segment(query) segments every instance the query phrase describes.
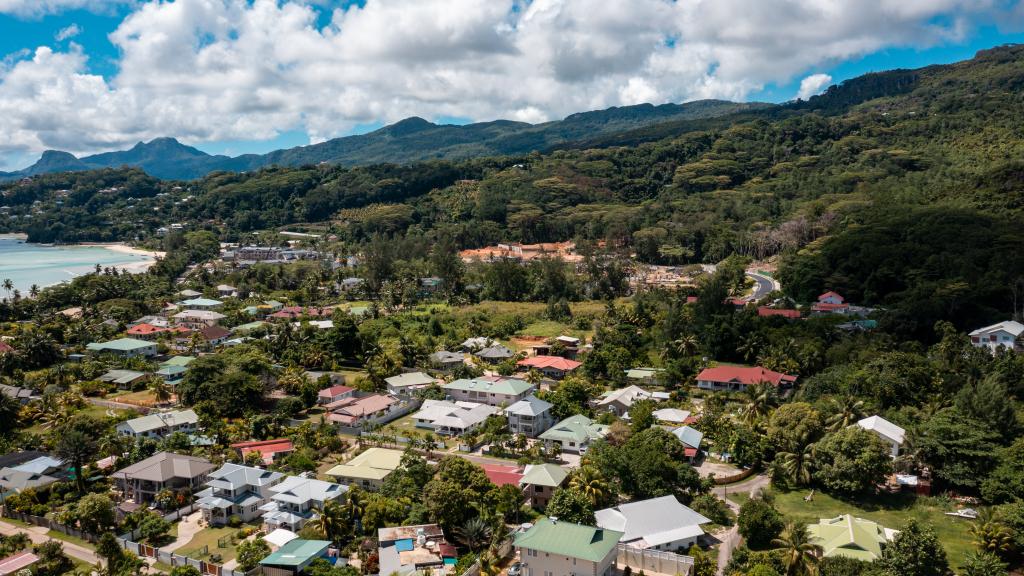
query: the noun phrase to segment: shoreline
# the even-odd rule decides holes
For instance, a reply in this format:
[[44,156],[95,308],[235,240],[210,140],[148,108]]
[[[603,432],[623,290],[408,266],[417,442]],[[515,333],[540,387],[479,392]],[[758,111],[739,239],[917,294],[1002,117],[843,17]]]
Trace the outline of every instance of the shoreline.
[[153,259],[158,258],[164,258],[167,252],[147,250],[130,246],[124,243],[76,243],[78,244],[65,245],[70,248],[79,247],[100,247],[117,253],[131,255],[148,257]]

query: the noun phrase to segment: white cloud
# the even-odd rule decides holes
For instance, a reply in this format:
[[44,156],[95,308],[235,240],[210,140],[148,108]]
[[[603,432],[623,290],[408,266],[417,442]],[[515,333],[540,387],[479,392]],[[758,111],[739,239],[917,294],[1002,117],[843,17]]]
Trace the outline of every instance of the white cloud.
[[108,13],[116,9],[118,5],[134,4],[137,0],[0,0],[0,14],[10,14],[22,17],[37,18],[49,14],[59,13],[66,10],[85,9],[96,12]]
[[[54,147],[85,154],[167,134],[192,142],[272,138],[284,130],[305,130],[313,142],[340,135],[362,123],[392,122],[411,115],[545,121],[579,111],[650,101],[656,104],[706,98],[742,100],[769,83],[786,83],[819,67],[891,46],[926,46],[962,38],[979,22],[988,22],[1004,0],[618,0],[372,0],[330,13],[330,24],[320,28],[317,11],[326,3],[315,0],[181,0],[136,5],[110,38],[120,53],[118,74],[107,80],[88,72],[87,58],[75,44],[62,52],[40,47],[18,61],[0,66],[0,151],[36,151]],[[101,8],[105,3],[89,0],[0,0],[0,11],[29,15],[71,7]],[[818,80],[818,74],[804,79],[808,92]]]
[[817,73],[808,76],[802,79],[800,85],[797,95],[797,98],[805,100],[822,92],[832,83],[832,76],[822,73]]
[[72,24],[62,29],[55,35],[55,39],[59,42],[72,38],[79,35],[82,30],[76,23],[72,23]]

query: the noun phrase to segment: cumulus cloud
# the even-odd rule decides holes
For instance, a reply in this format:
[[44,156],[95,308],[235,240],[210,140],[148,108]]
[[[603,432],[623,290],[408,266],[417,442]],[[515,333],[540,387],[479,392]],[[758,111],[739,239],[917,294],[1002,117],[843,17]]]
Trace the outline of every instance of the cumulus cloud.
[[0,0],[0,14],[10,14],[22,17],[31,17],[35,18],[68,10],[79,9],[85,9],[97,12],[110,12],[120,5],[129,4],[134,4],[136,0]]
[[59,42],[72,38],[80,34],[82,30],[77,24],[74,23],[62,29],[55,35],[55,39]]
[[800,85],[796,98],[805,100],[822,92],[832,83],[832,76],[822,73],[817,73],[808,76],[802,79]]
[[[579,111],[644,102],[661,103],[710,98],[741,100],[770,83],[785,83],[818,67],[892,46],[925,46],[959,39],[1002,6],[1003,0],[862,0],[842,2],[815,0],[450,0],[372,0],[339,8],[314,0],[181,0],[136,4],[110,38],[120,55],[118,72],[108,79],[88,73],[87,56],[74,43],[64,51],[41,47],[0,69],[0,151],[36,151],[59,147],[79,154],[113,148],[168,134],[191,142],[268,139],[286,130],[305,130],[313,142],[344,134],[356,126],[412,116],[545,121]],[[0,12],[32,13],[98,4],[89,0],[0,0]],[[803,79],[801,94],[817,91],[831,79],[815,74]]]

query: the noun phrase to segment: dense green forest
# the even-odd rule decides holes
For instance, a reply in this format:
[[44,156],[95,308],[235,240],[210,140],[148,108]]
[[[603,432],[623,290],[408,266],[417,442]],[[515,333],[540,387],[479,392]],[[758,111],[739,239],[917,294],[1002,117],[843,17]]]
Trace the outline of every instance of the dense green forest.
[[266,169],[249,173],[216,173],[191,182],[160,181],[132,168],[39,176],[3,187],[8,216],[0,220],[3,230],[28,232],[31,241],[146,240],[159,228],[177,222],[214,231],[224,240],[239,240],[252,231],[310,224],[335,235],[353,253],[379,236],[404,238],[409,258],[424,256],[437,238],[451,238],[460,249],[502,241],[540,242],[572,239],[652,263],[675,264],[718,261],[734,253],[756,258],[781,257],[783,282],[790,294],[804,301],[828,287],[845,292],[853,301],[901,310],[900,328],[918,334],[943,317],[963,326],[994,319],[1013,310],[1024,269],[1024,233],[1017,224],[1024,200],[1024,161],[1020,160],[1024,47],[1010,46],[981,52],[972,60],[950,65],[869,75],[848,81],[806,102],[707,119],[675,121],[594,141],[595,146],[521,155],[346,168],[330,165]]

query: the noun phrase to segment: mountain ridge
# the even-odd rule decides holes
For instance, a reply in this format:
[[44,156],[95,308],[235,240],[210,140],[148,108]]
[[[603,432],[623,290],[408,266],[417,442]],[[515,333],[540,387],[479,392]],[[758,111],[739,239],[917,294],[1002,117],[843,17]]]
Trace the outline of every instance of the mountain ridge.
[[321,143],[276,150],[263,154],[245,154],[238,156],[212,155],[182,143],[172,137],[160,137],[147,142],[139,142],[130,149],[106,152],[80,157],[58,150],[46,151],[37,163],[22,170],[0,174],[0,178],[7,180],[43,174],[129,166],[141,168],[150,175],[164,179],[195,179],[216,171],[243,172],[274,165],[295,166],[328,162],[354,166],[390,162],[399,164],[434,159],[454,159],[544,151],[578,140],[645,127],[669,120],[684,121],[715,117],[746,111],[774,108],[770,103],[737,103],[720,100],[699,100],[680,104],[643,104],[574,113],[561,120],[535,124],[500,119],[463,125],[437,124],[415,115],[365,134],[335,138]]

